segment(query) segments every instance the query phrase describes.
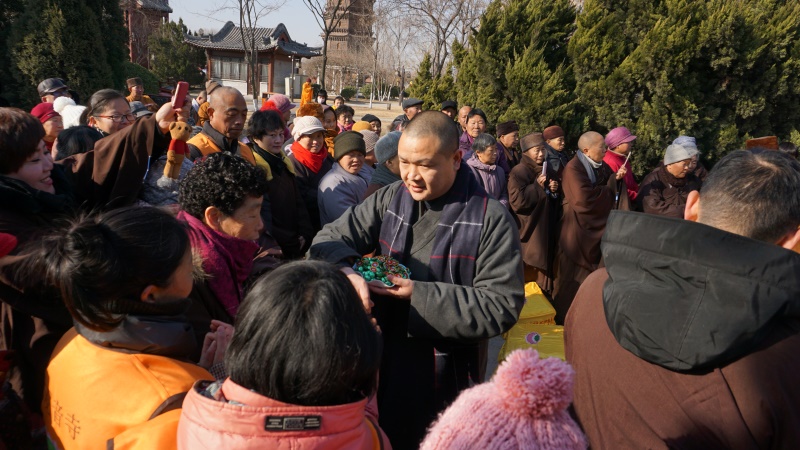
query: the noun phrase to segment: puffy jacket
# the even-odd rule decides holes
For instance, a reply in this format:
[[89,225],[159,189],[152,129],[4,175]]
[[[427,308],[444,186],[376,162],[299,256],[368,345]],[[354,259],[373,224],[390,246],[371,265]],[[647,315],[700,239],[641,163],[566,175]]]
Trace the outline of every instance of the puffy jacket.
[[377,425],[377,403],[374,398],[344,405],[313,407],[291,405],[274,400],[251,391],[227,379],[223,382],[197,382],[185,398],[178,430],[178,449],[208,449],[244,450],[251,449],[296,450],[319,449],[391,449],[388,438]]
[[110,333],[99,333],[81,329],[81,334],[74,328],[65,334],[55,349],[47,371],[42,411],[49,439],[55,448],[67,450],[74,449],[105,448],[174,449],[176,445],[176,432],[181,399],[197,379],[214,379],[205,369],[189,362],[184,362],[169,356],[188,352],[186,348],[194,346],[194,337],[188,324],[177,322],[154,321],[129,316],[123,325]]

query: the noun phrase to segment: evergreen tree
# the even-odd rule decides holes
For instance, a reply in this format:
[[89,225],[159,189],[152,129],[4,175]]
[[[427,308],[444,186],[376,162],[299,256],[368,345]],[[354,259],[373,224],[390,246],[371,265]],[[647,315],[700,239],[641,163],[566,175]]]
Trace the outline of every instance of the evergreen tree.
[[567,43],[574,29],[576,10],[568,0],[495,0],[490,4],[480,22],[480,29],[471,36],[469,48],[458,57],[459,50],[453,50],[458,66],[457,90],[459,102],[483,109],[491,123],[514,119],[521,125],[523,134],[558,122],[566,130],[579,129],[582,116],[573,99],[574,79],[567,53]]
[[432,69],[432,58],[430,54],[426,53],[423,58],[417,71],[417,75],[411,82],[408,90],[409,96],[417,98],[423,101],[423,109],[428,109],[439,110],[442,101],[455,98],[454,81],[452,74],[453,66],[449,65],[445,73],[434,78],[431,73]]
[[740,148],[747,137],[775,134],[784,139],[800,126],[800,46],[796,43],[800,34],[800,3],[776,0],[745,0],[733,3],[723,0],[700,2],[685,0],[663,0],[654,2],[587,0],[578,22],[578,28],[569,45],[578,85],[579,100],[590,112],[592,130],[605,131],[619,125],[628,126],[638,136],[637,149],[632,158],[635,173],[642,175],[655,166],[663,156],[664,148],[679,134],[695,135],[707,161],[713,162],[729,151]]
[[185,43],[185,35],[189,32],[180,18],[178,23],[170,22],[162,25],[155,33],[150,36],[148,44],[152,58],[151,69],[156,76],[163,80],[170,78],[187,81],[191,84],[202,84],[204,76],[198,68],[206,64],[205,54],[202,49]]
[[[11,56],[11,69],[13,74],[26,82],[26,89],[20,106],[30,106],[39,99],[35,88],[41,80],[52,77],[59,77],[65,79],[71,88],[77,91],[85,99],[99,89],[118,86],[119,82],[114,80],[114,71],[109,63],[109,57],[106,50],[109,38],[102,33],[100,22],[95,14],[83,0],[29,0],[25,12],[16,23],[9,44]],[[121,60],[115,64],[121,67]]]
[[21,96],[24,96],[24,92],[30,92],[30,88],[25,81],[20,79],[10,63],[11,57],[9,42],[11,35],[11,31],[18,22],[20,17],[25,10],[26,0],[4,0],[0,2],[0,61],[5,62],[0,65],[0,97],[7,101],[12,105],[21,105]]

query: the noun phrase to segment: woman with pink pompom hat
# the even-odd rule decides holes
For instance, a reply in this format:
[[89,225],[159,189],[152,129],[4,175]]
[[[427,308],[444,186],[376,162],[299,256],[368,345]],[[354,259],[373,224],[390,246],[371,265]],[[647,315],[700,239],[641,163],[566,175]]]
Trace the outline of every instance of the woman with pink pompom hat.
[[463,392],[430,429],[420,448],[422,450],[468,449],[474,448],[499,450],[526,449],[587,449],[585,436],[567,411],[573,397],[574,372],[570,365],[556,358],[540,359],[536,350],[526,349],[513,352],[499,368],[491,381],[471,388]]

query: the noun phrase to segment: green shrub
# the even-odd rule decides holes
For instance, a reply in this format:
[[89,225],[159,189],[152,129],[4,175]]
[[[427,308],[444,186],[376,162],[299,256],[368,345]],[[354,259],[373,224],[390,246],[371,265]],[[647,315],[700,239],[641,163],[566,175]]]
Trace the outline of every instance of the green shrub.
[[347,100],[349,100],[356,95],[357,92],[355,88],[351,87],[347,87],[343,88],[339,95],[343,97]]

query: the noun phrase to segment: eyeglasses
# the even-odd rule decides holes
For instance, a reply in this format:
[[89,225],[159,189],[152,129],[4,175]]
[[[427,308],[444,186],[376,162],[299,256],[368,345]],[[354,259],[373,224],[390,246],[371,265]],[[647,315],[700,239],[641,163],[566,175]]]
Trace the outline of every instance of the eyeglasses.
[[126,114],[116,114],[109,116],[105,116],[101,115],[95,116],[93,117],[98,117],[110,119],[115,123],[120,123],[123,121],[123,117],[128,122],[132,122],[136,119],[133,113],[128,113]]

